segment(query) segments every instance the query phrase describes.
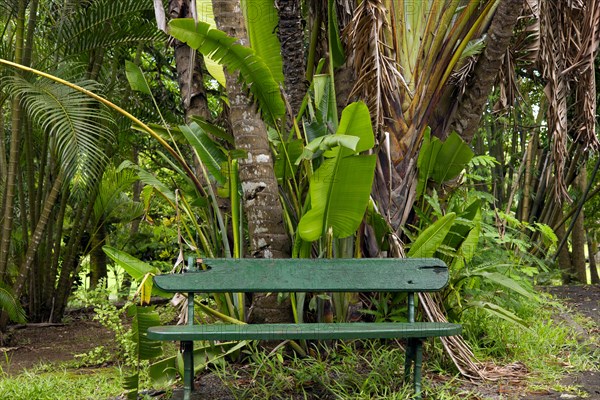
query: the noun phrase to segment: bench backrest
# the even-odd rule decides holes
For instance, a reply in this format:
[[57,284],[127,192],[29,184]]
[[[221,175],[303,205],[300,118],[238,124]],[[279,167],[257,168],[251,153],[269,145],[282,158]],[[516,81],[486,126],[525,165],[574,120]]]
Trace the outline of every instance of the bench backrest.
[[155,286],[167,292],[202,292],[206,293],[221,292],[409,292],[436,291],[444,288],[449,279],[448,268],[444,262],[438,259],[430,258],[392,259],[384,259],[203,259],[203,265],[208,269],[200,271],[154,276]]

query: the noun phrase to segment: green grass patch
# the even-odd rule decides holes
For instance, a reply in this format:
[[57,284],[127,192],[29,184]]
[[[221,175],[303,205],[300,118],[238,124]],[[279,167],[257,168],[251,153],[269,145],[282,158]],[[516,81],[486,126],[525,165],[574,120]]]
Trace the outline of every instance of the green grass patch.
[[57,367],[44,367],[28,370],[16,376],[11,376],[4,374],[0,377],[0,398],[16,400],[57,400],[88,399],[93,400],[104,399],[118,395],[122,392],[119,369],[113,368],[68,370]]

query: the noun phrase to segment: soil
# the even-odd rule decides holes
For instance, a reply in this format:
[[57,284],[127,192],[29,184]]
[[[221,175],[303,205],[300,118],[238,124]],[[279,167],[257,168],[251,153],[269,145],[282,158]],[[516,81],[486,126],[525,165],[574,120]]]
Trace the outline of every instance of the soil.
[[103,327],[97,322],[92,320],[89,315],[81,314],[67,316],[64,323],[58,324],[31,324],[12,326],[4,337],[5,347],[0,347],[0,370],[12,375],[20,373],[25,369],[31,369],[41,364],[59,364],[76,360],[78,356],[86,353],[100,345],[110,347],[114,340],[114,334]]
[[[114,340],[113,334],[86,315],[68,315],[64,324],[32,324],[13,327],[4,338],[8,344],[0,348],[0,371],[10,374],[17,374],[26,369],[30,369],[42,363],[63,364],[76,359],[78,355],[88,352],[100,344],[110,347]],[[588,285],[584,286],[559,286],[542,288],[557,298],[563,299],[568,309],[556,317],[560,322],[571,326],[579,335],[582,345],[598,347],[600,342],[600,285]],[[577,386],[582,397],[569,392],[562,393],[551,390],[527,392],[524,384],[516,382],[473,383],[463,382],[464,389],[480,393],[475,399],[501,399],[505,400],[520,399],[543,400],[568,399],[600,399],[600,375],[598,361],[595,371],[586,371],[566,376],[561,383],[566,386]],[[233,399],[234,397],[218,378],[212,374],[206,374],[197,381],[197,398],[207,398],[220,400]],[[424,376],[428,379],[442,381],[447,379],[439,376]],[[578,314],[583,316],[594,323],[581,323]],[[180,397],[180,391],[175,389],[174,398]]]

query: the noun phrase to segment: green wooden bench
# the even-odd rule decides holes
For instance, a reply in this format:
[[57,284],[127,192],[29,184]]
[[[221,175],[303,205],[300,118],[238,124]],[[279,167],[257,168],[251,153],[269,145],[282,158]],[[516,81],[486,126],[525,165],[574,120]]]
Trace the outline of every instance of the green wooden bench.
[[[456,335],[461,333],[461,325],[448,323],[415,322],[414,297],[417,292],[437,291],[445,287],[449,279],[448,268],[440,259],[423,259],[203,259],[205,270],[175,274],[154,276],[154,285],[167,292],[189,293],[188,325],[149,327],[147,334],[150,340],[182,341],[184,368],[184,398],[189,399],[194,388],[193,341],[204,340],[287,340],[374,339],[406,338],[408,342],[404,370],[404,380],[409,381],[412,370],[414,382],[415,398],[420,398],[421,386],[422,343],[425,338]],[[253,324],[241,325],[227,324],[193,325],[193,293],[215,293],[220,292],[408,292],[408,322],[380,323],[351,323]]]

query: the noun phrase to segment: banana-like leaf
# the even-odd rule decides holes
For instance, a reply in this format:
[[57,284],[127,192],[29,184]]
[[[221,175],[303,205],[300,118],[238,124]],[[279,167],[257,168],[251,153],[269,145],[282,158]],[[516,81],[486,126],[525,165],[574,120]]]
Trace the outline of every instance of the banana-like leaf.
[[350,104],[343,112],[337,135],[349,135],[358,137],[355,150],[345,147],[336,147],[323,153],[326,158],[311,178],[309,191],[310,195],[311,208],[301,219],[298,226],[298,232],[301,238],[306,241],[314,241],[323,235],[328,229],[332,229],[333,237],[342,238],[354,234],[363,218],[368,203],[373,180],[376,161],[376,155],[355,155],[373,147],[374,139],[369,112],[367,106],[361,102]]
[[480,205],[480,200],[475,203],[479,203],[479,206],[476,210],[475,214],[472,219],[473,227],[469,229],[468,233],[458,248],[457,254],[452,263],[452,268],[457,270],[462,268],[465,262],[471,261],[476,252],[479,241],[479,236],[481,232],[482,215]]
[[429,179],[437,183],[442,183],[458,176],[467,165],[472,158],[474,154],[468,145],[454,132],[443,142],[436,137],[430,138],[430,128],[428,127],[424,134],[423,142],[417,163],[419,171],[419,177],[417,185],[417,193],[421,196],[425,191]]
[[415,258],[420,258],[433,257],[438,248],[443,242],[446,236],[454,223],[456,217],[456,213],[449,213],[436,221],[430,226],[421,232],[416,239],[411,245],[406,257]]
[[[159,269],[136,258],[124,252],[109,246],[103,246],[103,250],[108,257],[120,266],[139,283],[149,274],[156,275],[162,273]],[[172,294],[163,291],[153,286],[151,287],[152,294],[167,298],[171,298]],[[151,279],[147,280],[148,284],[152,283]]]
[[151,340],[147,337],[147,329],[153,326],[160,325],[160,318],[154,307],[155,306],[145,307],[133,305],[127,309],[128,316],[133,318],[132,323],[132,339],[136,345],[139,360],[149,360],[157,357],[162,354],[162,345],[161,341]]
[[328,228],[332,228],[334,237],[346,237],[355,233],[364,215],[369,198],[376,161],[376,155],[355,156],[325,160],[311,178],[310,183],[311,209],[303,216],[298,225],[300,236],[307,241],[313,241],[321,237]]
[[469,161],[473,158],[474,154],[470,147],[456,132],[452,132],[448,138],[443,143],[437,157],[437,161],[430,178],[439,183],[442,183],[454,178],[459,175],[464,168],[468,165]]
[[334,0],[328,0],[328,24],[329,44],[333,62],[333,67],[338,67],[344,64],[345,60],[345,53],[341,41],[338,22],[337,16],[337,12],[336,3]]
[[[198,19],[203,22],[209,24],[211,28],[216,29],[216,24],[213,11],[212,0],[196,0],[196,6],[198,14]],[[210,57],[205,57],[204,62],[209,73],[221,86],[226,87],[226,81],[224,71],[222,65],[221,65]]]
[[230,37],[220,30],[212,29],[209,24],[188,19],[176,19],[169,22],[169,33],[174,37],[213,59],[226,65],[230,71],[239,71],[245,83],[258,103],[259,107],[267,121],[272,124],[285,113],[285,106],[280,93],[280,89],[269,68],[261,57],[257,56],[255,52],[250,48],[237,44],[237,39]]
[[125,62],[126,76],[132,90],[141,92],[148,95],[151,95],[151,90],[146,80],[144,75],[141,70],[137,65],[130,61],[126,60]]
[[126,398],[129,400],[137,400],[138,396],[139,384],[139,372],[131,375],[127,375],[123,377],[122,387],[126,392]]
[[216,125],[210,123],[198,116],[192,116],[191,118],[193,122],[197,123],[205,132],[213,136],[224,140],[233,146],[234,144],[234,140],[233,136],[224,129]]
[[[226,342],[220,343],[204,344],[194,349],[194,374],[199,373],[211,364],[217,364],[223,362],[224,357],[231,354],[247,345],[249,341],[243,341],[239,342]],[[183,377],[183,363],[181,354],[165,358],[157,362],[150,365],[149,372],[150,377],[154,383],[162,385],[175,380],[178,373]]]
[[283,64],[281,54],[281,46],[276,33],[278,28],[279,21],[277,9],[275,8],[273,0],[241,0],[241,3],[251,47],[255,50],[256,54],[264,60],[269,60],[268,65],[275,80],[279,83],[283,83],[284,79],[283,72]]
[[217,182],[222,185],[226,182],[226,178],[221,169],[221,164],[227,161],[227,158],[223,152],[202,129],[197,123],[193,122],[188,125],[182,125],[179,127],[181,131],[194,150],[198,158],[206,167],[208,171]]

